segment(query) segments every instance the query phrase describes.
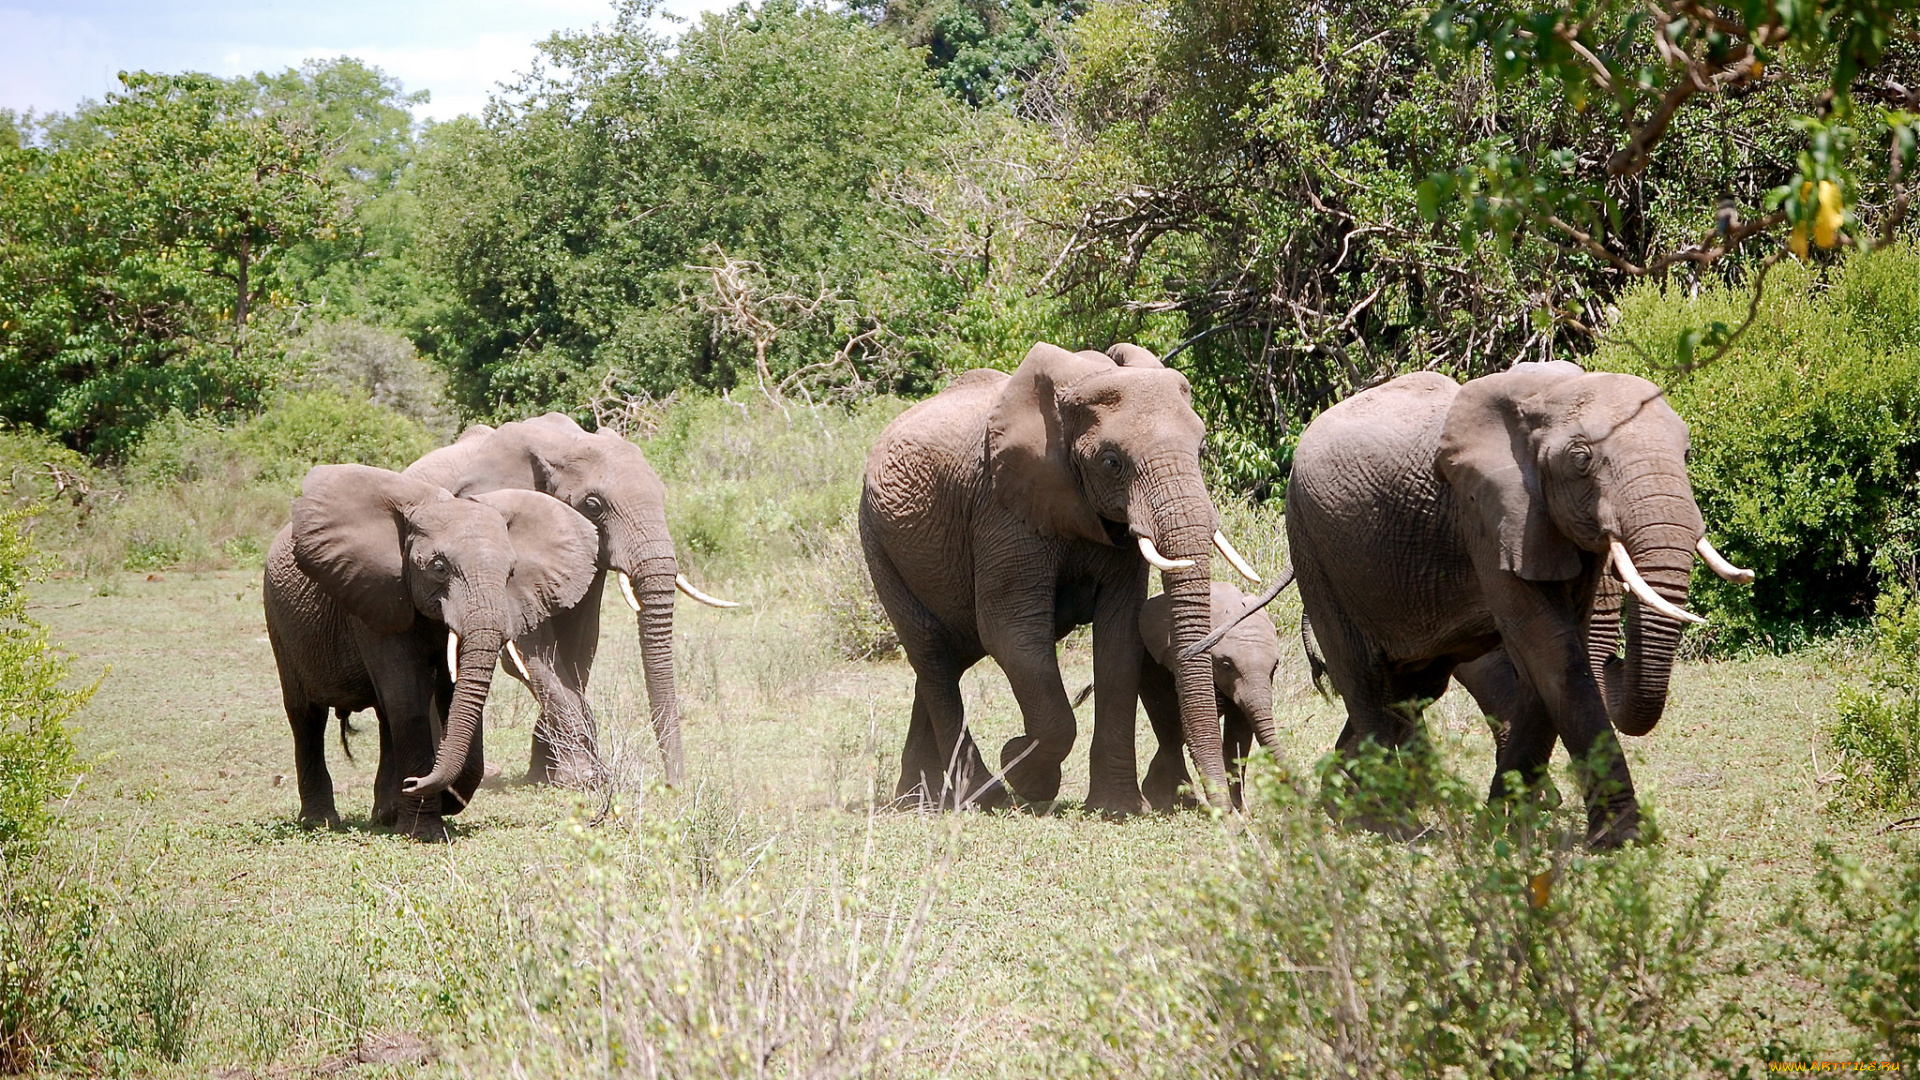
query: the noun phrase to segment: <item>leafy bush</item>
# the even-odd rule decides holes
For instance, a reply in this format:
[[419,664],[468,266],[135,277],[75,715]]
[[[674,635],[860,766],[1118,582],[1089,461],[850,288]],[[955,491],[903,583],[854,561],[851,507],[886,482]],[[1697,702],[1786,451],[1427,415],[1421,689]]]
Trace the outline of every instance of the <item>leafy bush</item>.
[[815,582],[828,624],[829,636],[837,653],[848,660],[884,660],[893,657],[900,649],[899,637],[877,597],[864,556],[857,525],[858,509],[850,509],[835,527],[831,540],[815,558]]
[[1874,624],[1874,641],[1868,688],[1842,687],[1835,696],[1835,714],[1827,726],[1827,736],[1840,757],[1839,768],[1844,778],[1841,795],[1849,803],[1860,808],[1888,808],[1920,802],[1920,601],[1906,587],[1895,585],[1881,595]]
[[67,663],[49,642],[43,629],[26,614],[26,586],[35,568],[35,555],[20,532],[21,511],[0,511],[0,867],[43,838],[51,821],[49,803],[69,786],[77,769],[75,750],[64,724],[89,699],[93,688],[69,688]]
[[305,334],[289,348],[289,359],[300,374],[294,384],[301,391],[327,390],[364,400],[410,419],[441,441],[449,441],[456,433],[456,419],[449,402],[445,377],[419,357],[412,342],[400,334],[350,320],[320,324]]
[[[1088,1022],[1102,1041],[1080,1051],[1083,1071],[1106,1076],[1658,1076],[1731,1071],[1726,1042],[1741,1031],[1737,1016],[1720,1014],[1707,1005],[1719,935],[1714,908],[1721,870],[1677,867],[1657,845],[1601,855],[1583,852],[1581,815],[1530,800],[1495,809],[1417,750],[1390,757],[1376,748],[1349,772],[1324,761],[1316,777],[1255,770],[1252,821],[1233,865],[1177,899],[1170,910],[1186,914],[1170,933],[1123,951],[1087,995]],[[1425,818],[1424,830],[1411,844],[1344,832],[1332,820],[1375,813],[1384,804]]]
[[1641,374],[1667,386],[1669,400],[1692,428],[1692,483],[1713,540],[1734,562],[1759,572],[1753,587],[1730,585],[1701,570],[1693,581],[1699,604],[1714,615],[1725,644],[1794,635],[1796,628],[1869,614],[1883,573],[1910,560],[1917,535],[1910,520],[1920,489],[1920,246],[1908,244],[1850,257],[1826,284],[1808,267],[1785,263],[1770,275],[1752,327],[1723,358],[1678,375],[1652,358],[1688,355],[1702,325],[1738,325],[1748,312],[1746,288],[1709,287],[1693,292],[1648,285],[1626,294],[1614,332],[1593,359],[1596,366]]
[[1920,1056],[1920,860],[1912,850],[1893,851],[1890,870],[1876,874],[1857,856],[1839,854],[1823,841],[1815,846],[1820,862],[1814,885],[1820,904],[1800,903],[1789,911],[1787,921],[1799,940],[1801,965],[1807,978],[1824,982],[1833,993],[1842,1014],[1860,1030],[1859,1059],[1911,1061]]

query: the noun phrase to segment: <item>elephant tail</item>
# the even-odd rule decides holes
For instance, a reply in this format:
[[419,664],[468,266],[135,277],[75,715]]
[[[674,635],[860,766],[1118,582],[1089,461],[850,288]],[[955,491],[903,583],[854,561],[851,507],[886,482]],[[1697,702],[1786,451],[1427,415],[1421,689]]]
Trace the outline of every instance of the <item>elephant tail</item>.
[[349,735],[358,731],[351,723],[352,710],[337,707],[334,711],[339,724],[339,740],[343,753],[349,761],[355,760],[350,746]]
[[1303,651],[1308,663],[1311,683],[1316,691],[1324,697],[1332,697],[1331,693],[1325,681],[1328,669],[1325,659],[1317,652],[1316,645],[1309,621],[1303,612],[1300,627],[1300,633]]
[[1222,639],[1234,626],[1269,603],[1295,580],[1294,568],[1289,564],[1277,577],[1274,582],[1259,594],[1248,599],[1241,609],[1224,620],[1202,639],[1179,654],[1178,660],[1185,661],[1210,649]]
[[1090,682],[1079,691],[1071,701],[1071,707],[1075,709],[1079,708],[1092,694],[1094,690],[1094,684]]

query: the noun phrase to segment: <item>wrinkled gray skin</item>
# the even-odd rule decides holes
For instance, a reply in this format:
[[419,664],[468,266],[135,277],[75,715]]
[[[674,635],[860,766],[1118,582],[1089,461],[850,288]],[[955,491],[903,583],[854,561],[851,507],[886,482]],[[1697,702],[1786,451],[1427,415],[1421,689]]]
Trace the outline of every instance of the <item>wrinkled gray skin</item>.
[[456,443],[421,457],[404,474],[441,486],[460,496],[511,489],[538,490],[561,500],[592,522],[598,533],[598,572],[581,604],[549,621],[537,634],[515,641],[532,672],[552,676],[529,682],[542,708],[534,734],[528,779],[579,787],[591,786],[600,776],[596,724],[585,694],[599,640],[602,594],[609,574],[627,573],[641,607],[637,617],[651,720],[662,752],[667,783],[682,782],[684,763],[674,673],[672,635],[675,583],[679,569],[665,514],[666,489],[637,446],[609,429],[589,434],[567,416],[553,412],[525,422],[470,427]]
[[[1257,610],[1234,625],[1208,652],[1212,660],[1214,684],[1232,800],[1236,807],[1242,806],[1241,789],[1245,760],[1256,741],[1275,755],[1279,752],[1273,714],[1273,686],[1281,652],[1277,632],[1266,612]],[[1182,755],[1183,740],[1173,670],[1177,662],[1172,644],[1171,604],[1165,593],[1147,599],[1139,621],[1145,652],[1139,694],[1159,743],[1143,784],[1143,795],[1154,809],[1165,810],[1182,801],[1176,791],[1190,780]],[[1217,626],[1240,610],[1248,596],[1230,584],[1211,582],[1212,625]]]
[[1509,770],[1542,783],[1556,737],[1567,744],[1585,788],[1590,844],[1610,847],[1637,836],[1640,814],[1628,767],[1614,733],[1647,734],[1662,714],[1680,624],[1664,615],[1626,603],[1624,657],[1608,658],[1606,616],[1593,614],[1612,536],[1620,539],[1647,582],[1663,597],[1684,606],[1695,545],[1705,530],[1684,469],[1688,430],[1651,383],[1627,375],[1592,373],[1560,362],[1523,365],[1461,385],[1434,373],[1415,373],[1358,394],[1325,412],[1301,435],[1286,498],[1288,536],[1305,612],[1349,715],[1337,749],[1349,753],[1363,738],[1398,747],[1414,736],[1418,703],[1436,698],[1456,673],[1505,730],[1497,752],[1496,797]]
[[[974,370],[893,421],[868,458],[860,511],[862,543],[876,589],[916,673],[915,699],[896,794],[904,800],[954,805],[996,805],[1007,800],[1006,786],[991,779],[965,726],[959,683],[962,673],[989,654],[1009,677],[1026,729],[1001,750],[1006,782],[1021,799],[1044,802],[1057,796],[1062,762],[1076,739],[1075,718],[1059,673],[1055,643],[1075,626],[1092,623],[1096,695],[1088,806],[1124,815],[1144,810],[1133,745],[1142,654],[1138,623],[1149,571],[1134,538],[1147,535],[1166,558],[1193,561],[1188,569],[1165,572],[1176,643],[1195,643],[1209,628],[1208,558],[1216,517],[1198,466],[1205,427],[1191,407],[1187,380],[1135,345],[1077,353],[1037,344],[1014,374]],[[1176,679],[1181,723],[1207,793],[1222,806],[1228,797],[1210,663],[1202,656],[1179,665]]]
[[[532,492],[501,492],[469,500],[387,470],[338,464],[312,469],[292,507],[292,522],[277,535],[268,553],[263,593],[267,625],[293,735],[303,821],[333,823],[339,819],[324,754],[328,711],[376,710],[381,754],[374,786],[373,820],[425,841],[445,839],[442,818],[465,807],[482,777],[481,713],[495,664],[507,640],[524,635],[581,599],[595,575],[595,538],[591,525],[560,502]],[[448,631],[459,634],[457,683],[447,661]]]

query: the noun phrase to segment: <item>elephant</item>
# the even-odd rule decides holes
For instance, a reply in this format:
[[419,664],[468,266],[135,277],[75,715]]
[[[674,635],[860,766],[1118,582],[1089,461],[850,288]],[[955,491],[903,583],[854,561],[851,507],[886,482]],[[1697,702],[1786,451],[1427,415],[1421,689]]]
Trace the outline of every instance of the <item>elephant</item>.
[[[1567,746],[1585,793],[1589,846],[1613,847],[1638,837],[1640,813],[1628,765],[1614,733],[1649,734],[1661,716],[1682,623],[1702,620],[1684,608],[1694,556],[1729,580],[1751,581],[1753,575],[1728,563],[1710,544],[1686,474],[1687,427],[1650,381],[1556,362],[1526,363],[1461,384],[1434,372],[1413,373],[1361,392],[1327,410],[1301,433],[1285,497],[1287,535],[1304,611],[1349,718],[1335,749],[1346,756],[1368,738],[1392,749],[1415,737],[1421,708],[1458,676],[1500,725],[1492,797],[1504,796],[1506,774],[1517,771],[1531,786],[1543,782],[1556,738]],[[1624,625],[1624,656],[1612,653]],[[1609,610],[1607,596],[1626,596]]]
[[[1219,640],[1209,648],[1231,798],[1234,807],[1241,807],[1244,761],[1256,741],[1275,755],[1279,751],[1273,713],[1273,686],[1281,651],[1276,628],[1265,613],[1256,610],[1229,626]],[[1173,671],[1178,662],[1173,648],[1170,598],[1164,593],[1147,599],[1141,611],[1140,630],[1145,649],[1139,693],[1159,744],[1148,769],[1142,791],[1149,805],[1160,811],[1174,806],[1179,785],[1191,783],[1181,755],[1183,740]],[[1229,583],[1211,582],[1211,619],[1216,627],[1225,624],[1247,601],[1246,595]]]
[[[1040,342],[1013,373],[975,369],[902,414],[882,432],[867,460],[858,515],[863,551],[877,593],[915,673],[915,694],[896,795],[902,802],[956,807],[1005,805],[1012,796],[1035,804],[1057,797],[1062,764],[1076,737],[1074,713],[1061,680],[1054,644],[1074,627],[1092,623],[1096,696],[1087,806],[1116,816],[1146,810],[1136,771],[1134,732],[1143,648],[1138,625],[1150,566],[1163,571],[1175,643],[1197,641],[1209,628],[1209,546],[1242,567],[1244,562],[1220,534],[1198,460],[1206,429],[1190,404],[1190,384],[1146,349],[1130,344],[1074,353]],[[990,654],[1007,675],[1022,714],[1025,732],[1004,744],[999,776],[988,774],[965,723],[959,680],[966,670]],[[1228,796],[1210,662],[1202,658],[1181,663],[1175,675],[1180,721],[1208,798],[1223,807]]]
[[597,537],[591,524],[560,501],[534,492],[504,491],[467,499],[391,471],[358,465],[325,465],[310,470],[292,507],[291,520],[269,546],[263,591],[266,621],[294,741],[302,821],[335,823],[339,820],[325,758],[326,716],[373,708],[379,720],[380,752],[372,820],[422,840],[444,839],[443,817],[460,812],[472,797],[483,773],[482,712],[496,662],[509,641],[531,633],[581,601],[596,576]]
[[590,434],[564,414],[550,413],[527,421],[469,427],[454,444],[423,455],[403,473],[463,496],[512,489],[539,491],[559,499],[587,518],[597,530],[597,572],[583,601],[514,644],[523,669],[509,671],[533,689],[542,711],[534,732],[528,779],[587,788],[600,778],[596,723],[585,696],[600,633],[600,603],[607,572],[614,573],[622,597],[637,615],[650,715],[669,785],[683,782],[684,761],[674,673],[672,627],[675,588],[701,603],[726,608],[740,605],[702,593],[681,574],[665,516],[666,488],[637,446],[608,428]]

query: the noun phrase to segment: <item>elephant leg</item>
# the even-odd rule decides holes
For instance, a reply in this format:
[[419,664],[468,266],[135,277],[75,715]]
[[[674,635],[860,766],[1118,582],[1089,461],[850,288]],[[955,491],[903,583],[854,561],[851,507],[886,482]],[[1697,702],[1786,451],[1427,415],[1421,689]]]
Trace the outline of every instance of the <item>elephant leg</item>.
[[1559,738],[1566,746],[1585,798],[1588,815],[1588,843],[1595,848],[1615,847],[1639,836],[1640,812],[1628,765],[1611,724],[1599,686],[1595,681],[1581,625],[1583,601],[1572,593],[1537,588],[1488,590],[1504,646],[1521,682],[1527,684],[1542,703]]
[[1246,759],[1252,754],[1255,742],[1253,723],[1244,710],[1230,702],[1222,702],[1223,756],[1227,763],[1232,804],[1238,809],[1244,809],[1243,792]]
[[1454,678],[1470,693],[1493,728],[1496,742],[1496,767],[1489,794],[1490,802],[1518,793],[1509,789],[1508,774],[1519,773],[1524,790],[1540,787],[1548,777],[1548,767],[1558,734],[1545,706],[1531,685],[1522,680],[1505,651],[1498,650],[1455,669]]
[[[1145,650],[1140,634],[1140,612],[1146,589],[1144,573],[1130,574],[1126,580],[1104,582],[1098,591],[1093,622],[1093,649],[1095,708],[1094,724],[1089,751],[1089,784],[1086,806],[1112,816],[1138,814],[1147,808],[1139,785],[1135,733]],[[1050,687],[1043,696],[1050,701],[1057,694],[1063,702],[1065,698],[1056,663]],[[1065,714],[1069,725],[1074,721],[1070,703]],[[1058,655],[1051,646],[1046,650],[1049,659]],[[1174,753],[1179,753],[1180,740],[1174,740]],[[1072,730],[1067,730],[1067,745],[1071,746]],[[1174,721],[1178,724],[1177,700]]]
[[528,782],[585,788],[597,783],[603,775],[603,763],[598,751],[597,723],[585,693],[599,639],[601,590],[598,581],[579,606],[556,615],[536,631],[515,643],[529,664],[541,669],[532,681],[522,679],[541,706],[534,730],[528,770]]
[[[1023,717],[1025,733],[1010,740],[1002,748],[1001,765],[1007,782],[1017,796],[1028,803],[1049,802],[1058,796],[1062,766],[1077,736],[1077,723],[1059,671],[1049,609],[1045,624],[1009,627],[997,647],[989,650],[1005,672]],[[1114,691],[1101,687],[1096,670],[1096,696]]]
[[[1175,681],[1171,672],[1155,663],[1143,663],[1140,681],[1140,699],[1155,734],[1158,745],[1149,765],[1142,788],[1144,797],[1153,809],[1163,811],[1171,809],[1177,805],[1190,806],[1198,805],[1191,795],[1191,782],[1184,756],[1184,742]],[[1182,785],[1189,789],[1185,795],[1179,793]]]
[[[376,822],[423,841],[446,840],[443,804],[445,792],[423,797],[407,795],[400,789],[405,777],[428,775],[434,768],[443,717],[436,684],[435,653],[445,645],[438,627],[421,627],[416,632],[376,639],[361,649],[374,688],[382,736],[381,759],[376,780]],[[457,784],[471,778],[477,787],[480,738],[477,732]]]
[[332,782],[325,758],[328,710],[325,706],[289,703],[287,709],[295,743],[295,762],[301,805],[300,818],[303,822],[337,824],[339,820]]
[[966,725],[958,672],[943,667],[917,676],[913,712],[895,796],[910,804],[933,805],[948,809],[975,807],[987,809],[1005,805],[1008,793],[987,767]]

